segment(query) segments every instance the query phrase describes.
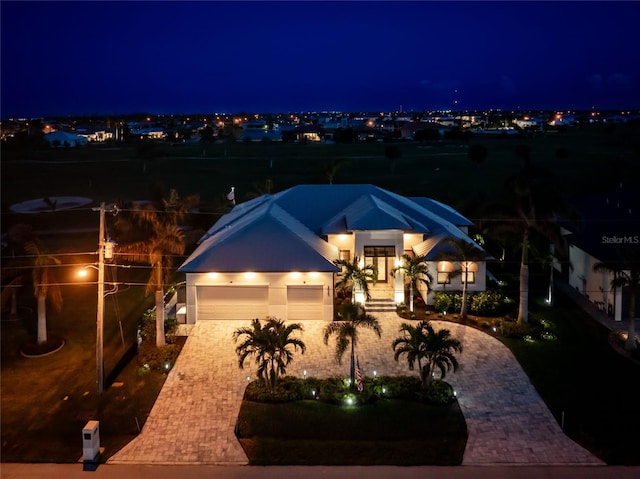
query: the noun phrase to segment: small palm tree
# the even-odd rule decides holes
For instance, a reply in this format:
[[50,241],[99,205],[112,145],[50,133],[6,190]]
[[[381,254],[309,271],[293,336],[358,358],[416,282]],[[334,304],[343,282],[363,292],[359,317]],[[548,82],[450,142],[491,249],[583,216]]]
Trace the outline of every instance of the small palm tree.
[[[439,260],[459,261],[461,266],[459,270],[454,271],[455,275],[461,274],[463,287],[462,292],[462,301],[460,315],[462,319],[467,319],[467,298],[468,274],[473,262],[483,260],[485,257],[484,251],[476,244],[470,240],[468,241],[462,238],[451,238],[453,237],[442,240],[445,248],[438,256]],[[448,246],[451,251],[446,251]]]
[[394,340],[391,347],[394,351],[394,358],[397,362],[400,356],[404,354],[407,360],[409,369],[413,371],[416,363],[421,377],[422,388],[426,388],[428,382],[423,373],[422,361],[425,356],[424,352],[426,340],[424,330],[421,326],[424,322],[420,322],[417,327],[407,323],[402,323],[399,330],[402,335]]
[[418,287],[420,283],[424,284],[428,288],[429,288],[433,280],[428,267],[426,256],[419,256],[413,257],[405,253],[402,257],[402,264],[392,269],[391,273],[393,277],[399,272],[404,274],[409,281],[410,294],[410,311],[414,312],[414,298],[419,292]]
[[377,281],[377,277],[378,271],[376,266],[371,264],[367,265],[362,264],[359,258],[355,256],[352,261],[346,260],[335,260],[334,263],[342,268],[342,275],[340,280],[335,284],[336,290],[346,292],[348,291],[352,300],[354,289],[363,293],[366,300],[371,298],[369,287],[369,282],[375,285]]
[[43,344],[47,343],[47,302],[55,311],[61,311],[63,302],[60,287],[55,282],[55,278],[54,267],[61,264],[60,259],[48,253],[42,245],[37,240],[31,240],[25,244],[25,249],[28,254],[32,255],[34,259],[32,267],[32,276],[34,291],[34,295],[37,301],[37,344]]
[[259,319],[252,320],[250,327],[242,327],[233,332],[234,343],[239,343],[235,350],[239,360],[239,367],[243,370],[245,360],[250,356],[254,356],[255,362],[258,366],[257,373],[258,377],[263,380],[266,387],[271,391],[275,390],[280,375],[286,374],[286,369],[293,359],[293,352],[299,349],[303,355],[307,348],[303,341],[290,335],[294,332],[303,330],[302,324],[298,323],[286,325],[280,318],[268,317],[263,325]]
[[636,296],[637,292],[640,287],[640,254],[637,248],[634,249],[622,252],[620,261],[599,262],[593,265],[593,271],[607,271],[613,273],[614,277],[611,282],[611,289],[629,287],[629,309],[628,330],[627,339],[625,343],[625,350],[632,351],[637,349],[635,337],[635,310]]
[[[428,388],[431,383],[436,368],[440,370],[442,379],[450,369],[456,371],[458,367],[458,362],[453,352],[462,352],[461,342],[451,336],[450,330],[444,329],[435,331],[429,322],[423,319],[415,327],[405,323],[401,326],[400,331],[404,335],[393,341],[392,345],[395,352],[394,356],[397,361],[401,354],[407,354],[409,368],[413,369],[415,362],[418,362],[422,384],[424,388]],[[421,364],[424,359],[424,365]]]
[[340,315],[343,321],[336,321],[329,324],[324,328],[323,335],[324,345],[328,345],[329,337],[336,335],[336,361],[341,364],[342,357],[349,346],[351,347],[350,356],[350,384],[352,389],[356,388],[355,375],[355,350],[358,339],[358,332],[360,328],[364,328],[369,329],[375,332],[380,339],[382,332],[378,319],[373,316],[366,314],[360,306],[349,301],[345,301],[340,308]]

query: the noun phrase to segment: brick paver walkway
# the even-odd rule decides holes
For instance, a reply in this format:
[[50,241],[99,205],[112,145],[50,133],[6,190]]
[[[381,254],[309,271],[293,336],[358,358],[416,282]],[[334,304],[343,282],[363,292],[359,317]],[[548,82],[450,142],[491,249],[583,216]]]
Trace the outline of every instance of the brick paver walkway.
[[[109,460],[109,464],[247,464],[247,459],[234,434],[234,428],[247,378],[253,370],[239,370],[231,334],[240,326],[246,326],[248,321],[202,321],[194,327],[150,414],[141,434]],[[459,355],[460,369],[446,378],[454,387],[469,429],[469,437],[462,464],[603,464],[599,459],[565,436],[511,353],[502,343],[480,331],[453,323],[433,321],[435,329],[448,328],[463,344],[463,353]],[[383,329],[382,340],[369,331],[363,332],[357,351],[364,374],[371,376],[375,370],[378,375],[408,374],[406,361],[394,362],[391,344],[402,321],[393,313],[377,313]],[[293,375],[323,377],[339,375],[348,376],[349,361],[346,354],[342,365],[335,364],[333,344],[323,345],[321,331],[326,323],[319,321],[305,321],[302,338],[308,347],[305,356],[297,355],[286,373]]]

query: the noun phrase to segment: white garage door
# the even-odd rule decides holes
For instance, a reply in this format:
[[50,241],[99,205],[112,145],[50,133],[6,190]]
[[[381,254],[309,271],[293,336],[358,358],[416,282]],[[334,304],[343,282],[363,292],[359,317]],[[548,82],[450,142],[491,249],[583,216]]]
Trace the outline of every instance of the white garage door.
[[293,286],[289,285],[287,289],[288,320],[295,320],[323,319],[323,285],[297,285]]
[[198,286],[197,291],[197,320],[243,319],[265,318],[268,313],[268,286]]

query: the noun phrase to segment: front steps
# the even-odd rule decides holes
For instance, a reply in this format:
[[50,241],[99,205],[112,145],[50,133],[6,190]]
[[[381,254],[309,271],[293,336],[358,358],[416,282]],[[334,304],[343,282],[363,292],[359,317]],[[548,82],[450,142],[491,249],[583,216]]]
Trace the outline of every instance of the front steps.
[[396,313],[396,305],[393,299],[383,298],[373,298],[365,303],[365,308],[367,313]]

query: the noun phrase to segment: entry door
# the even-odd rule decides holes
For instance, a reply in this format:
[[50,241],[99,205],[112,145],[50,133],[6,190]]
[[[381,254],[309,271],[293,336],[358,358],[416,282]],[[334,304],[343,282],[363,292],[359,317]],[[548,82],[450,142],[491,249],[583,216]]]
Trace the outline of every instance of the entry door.
[[378,273],[377,282],[388,282],[389,272],[389,263],[395,259],[395,246],[364,246],[365,260],[365,264],[371,264],[377,267]]

